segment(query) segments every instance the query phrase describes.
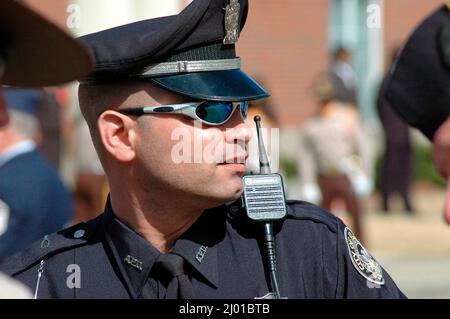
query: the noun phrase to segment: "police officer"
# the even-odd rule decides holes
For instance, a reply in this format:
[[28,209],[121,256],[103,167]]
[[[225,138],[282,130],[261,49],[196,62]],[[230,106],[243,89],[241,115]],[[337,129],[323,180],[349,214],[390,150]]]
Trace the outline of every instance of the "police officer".
[[[443,5],[424,20],[407,41],[396,60],[387,79],[388,82],[385,97],[397,113],[409,124],[419,129],[433,144],[433,160],[438,170],[445,179],[450,178],[450,3],[447,5]],[[450,225],[450,188],[449,188],[444,218]]]
[[[109,181],[110,195],[103,214],[96,219],[47,236],[24,252],[7,260],[1,268],[33,289],[38,298],[275,298],[261,255],[258,225],[248,218],[239,200],[243,190],[242,176],[245,170],[246,146],[253,133],[245,123],[248,101],[267,97],[268,93],[240,69],[240,61],[235,52],[235,44],[247,17],[248,5],[246,0],[195,0],[178,15],[142,21],[84,36],[82,40],[90,47],[95,57],[95,70],[80,84],[79,95],[81,110],[89,126],[92,138]],[[388,275],[345,225],[326,211],[304,202],[288,201],[287,217],[275,225],[278,261],[277,276],[280,296],[284,298],[395,298],[404,297]]]
[[[0,5],[0,131],[9,123],[9,116],[1,87],[1,83],[16,86],[33,87],[62,84],[79,78],[86,74],[92,67],[92,61],[87,51],[77,42],[73,40],[64,32],[30,9],[16,1],[10,0],[1,0]],[[0,273],[0,298],[26,298],[31,297],[31,291]],[[0,197],[0,219],[5,222],[12,219],[6,218],[9,211],[8,206],[3,202],[4,198]],[[2,178],[2,183],[9,183]],[[33,187],[38,187],[38,185],[29,185]],[[41,225],[30,225],[38,227]]]

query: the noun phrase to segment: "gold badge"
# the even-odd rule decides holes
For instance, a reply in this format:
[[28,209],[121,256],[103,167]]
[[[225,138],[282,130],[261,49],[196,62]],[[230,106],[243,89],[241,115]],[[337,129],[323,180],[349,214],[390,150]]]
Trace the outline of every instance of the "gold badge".
[[233,44],[237,42],[239,37],[239,25],[240,5],[238,0],[230,0],[230,2],[225,9],[225,37],[223,41],[223,45]]
[[352,262],[357,271],[365,278],[372,283],[379,285],[383,285],[384,281],[382,269],[378,263],[362,245],[349,228],[346,227],[344,231],[346,241],[351,259]]

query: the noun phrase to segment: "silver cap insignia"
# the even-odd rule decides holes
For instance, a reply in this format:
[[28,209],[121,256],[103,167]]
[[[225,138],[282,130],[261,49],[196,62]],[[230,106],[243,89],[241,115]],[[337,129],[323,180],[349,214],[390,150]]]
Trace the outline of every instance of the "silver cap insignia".
[[238,0],[230,0],[230,2],[225,9],[225,36],[223,42],[224,45],[233,44],[237,42],[239,37],[239,22],[240,8],[240,4]]

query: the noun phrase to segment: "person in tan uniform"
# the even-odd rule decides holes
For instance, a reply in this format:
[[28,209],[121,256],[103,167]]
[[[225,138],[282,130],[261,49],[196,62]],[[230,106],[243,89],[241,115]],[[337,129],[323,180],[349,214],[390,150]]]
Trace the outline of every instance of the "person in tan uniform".
[[357,110],[353,107],[337,101],[333,91],[333,86],[328,76],[322,75],[315,82],[313,86],[313,92],[320,106],[317,115],[305,123],[302,131],[301,146],[298,154],[299,170],[301,182],[306,193],[306,200],[309,200],[308,194],[316,193],[313,186],[318,184],[320,189],[322,206],[328,210],[333,211],[333,205],[338,200],[344,201],[346,210],[352,215],[353,227],[358,238],[364,239],[361,222],[361,209],[358,199],[358,195],[367,194],[372,188],[369,176],[367,151],[364,144],[364,135],[360,125]]

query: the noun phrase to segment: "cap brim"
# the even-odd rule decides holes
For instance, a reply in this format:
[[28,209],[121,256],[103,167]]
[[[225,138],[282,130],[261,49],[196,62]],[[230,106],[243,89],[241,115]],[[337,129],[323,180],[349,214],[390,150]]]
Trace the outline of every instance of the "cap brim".
[[82,78],[90,71],[93,65],[89,54],[80,43],[75,40],[68,34],[39,15],[16,1],[8,0],[1,0],[0,5],[0,48],[5,56],[5,72],[2,80],[4,84],[15,86],[33,87],[57,85]]
[[188,73],[152,78],[148,78],[153,82],[162,87],[177,94],[200,100],[240,101],[247,101],[265,98],[271,95],[255,81],[240,69],[204,72]]

